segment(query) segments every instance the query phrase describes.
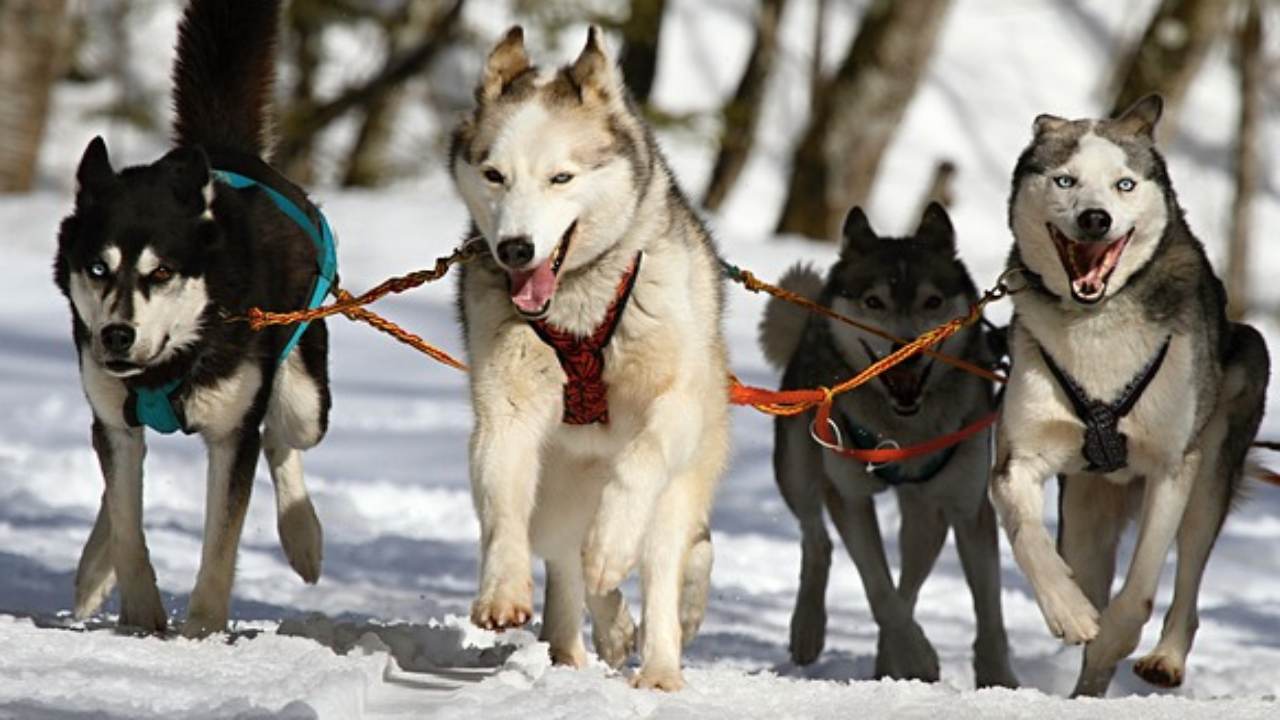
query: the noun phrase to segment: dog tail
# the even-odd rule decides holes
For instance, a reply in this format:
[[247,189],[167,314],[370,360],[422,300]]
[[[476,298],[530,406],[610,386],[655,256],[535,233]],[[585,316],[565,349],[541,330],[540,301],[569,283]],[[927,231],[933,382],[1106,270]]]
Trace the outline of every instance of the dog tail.
[[[777,368],[784,368],[790,361],[802,338],[809,315],[805,309],[775,297],[768,301],[759,329],[759,342],[766,359]],[[780,287],[814,301],[818,299],[823,287],[823,279],[810,264],[799,263],[789,269],[778,283]]]
[[267,142],[269,101],[273,90],[275,71],[275,49],[281,4],[280,0],[190,0],[179,26],[176,60],[173,71],[175,118],[175,142],[180,146],[198,145],[229,150],[264,157]]

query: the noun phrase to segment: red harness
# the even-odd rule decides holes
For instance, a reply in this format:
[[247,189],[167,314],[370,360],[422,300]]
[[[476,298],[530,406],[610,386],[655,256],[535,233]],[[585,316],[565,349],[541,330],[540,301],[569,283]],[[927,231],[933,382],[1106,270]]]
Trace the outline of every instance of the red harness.
[[626,307],[638,274],[642,253],[637,253],[633,263],[620,279],[614,300],[606,312],[602,322],[587,336],[579,337],[547,323],[545,319],[527,321],[537,335],[554,350],[566,377],[563,387],[563,423],[571,425],[609,424],[609,413],[607,395],[608,388],[603,378],[604,366],[604,350],[608,345]]

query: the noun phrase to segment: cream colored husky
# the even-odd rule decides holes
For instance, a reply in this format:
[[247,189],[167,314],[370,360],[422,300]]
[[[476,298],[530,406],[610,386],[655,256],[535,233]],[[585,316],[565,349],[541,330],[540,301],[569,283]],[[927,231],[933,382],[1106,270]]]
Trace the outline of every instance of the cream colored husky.
[[456,131],[450,161],[452,177],[490,251],[465,269],[460,285],[460,303],[470,364],[475,423],[470,445],[472,489],[482,529],[480,587],[472,612],[473,623],[495,630],[523,625],[532,618],[532,552],[546,559],[547,586],[542,633],[556,662],[580,667],[587,660],[580,627],[584,601],[593,616],[595,651],[614,668],[624,663],[635,646],[635,628],[618,586],[638,566],[643,587],[642,664],[633,685],[671,690],[683,687],[680,653],[704,617],[712,556],[707,518],[728,451],[727,362],[721,330],[722,280],[712,240],[678,188],[649,131],[632,107],[626,90],[594,27],[575,63],[545,72],[531,65],[517,27],[493,49],[476,92],[477,106]]

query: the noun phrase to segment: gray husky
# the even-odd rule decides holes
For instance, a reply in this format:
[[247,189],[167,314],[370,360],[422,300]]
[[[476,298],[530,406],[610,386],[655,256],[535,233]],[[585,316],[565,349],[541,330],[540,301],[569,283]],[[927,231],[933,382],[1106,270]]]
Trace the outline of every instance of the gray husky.
[[[1133,668],[1153,685],[1179,686],[1198,622],[1196,598],[1207,559],[1245,471],[1246,454],[1260,424],[1269,372],[1268,354],[1262,336],[1250,326],[1226,321],[1224,290],[1187,225],[1153,134],[1162,110],[1161,98],[1151,95],[1114,120],[1071,120],[1045,115],[1034,120],[1034,138],[1015,166],[1009,220],[1016,241],[1008,267],[1023,269],[1029,289],[1014,296],[1016,312],[1011,339],[1013,366],[998,434],[992,493],[1018,562],[1030,582],[1051,632],[1071,644],[1087,643],[1076,695],[1105,694],[1118,662],[1134,651],[1152,608],[1160,573],[1175,537],[1179,546],[1175,594],[1157,647]],[[1139,520],[1137,542],[1122,589],[1109,600],[1120,533],[1133,515]],[[1054,475],[1064,475],[1057,548],[1043,523],[1043,482]]]
[[[1001,608],[996,516],[986,495],[990,464],[990,431],[983,431],[950,449],[876,469],[821,448],[810,436],[813,413],[776,421],[774,463],[778,486],[801,525],[803,557],[799,590],[791,625],[790,653],[797,664],[810,664],[823,649],[826,624],[825,595],[832,547],[822,514],[825,505],[859,571],[880,634],[876,662],[876,676],[938,680],[938,655],[913,618],[915,602],[952,526],[978,619],[974,663],[977,686],[1017,686],[1010,666]],[[845,221],[841,253],[824,282],[811,268],[795,267],[781,284],[841,313],[886,330],[898,338],[911,338],[967,311],[976,299],[975,286],[956,254],[953,227],[944,209],[935,203],[928,206],[913,237],[879,238],[860,209],[854,207]],[[908,446],[960,429],[993,411],[991,382],[919,354],[865,386],[838,397],[832,415],[847,443],[866,447],[890,440]],[[783,389],[832,386],[897,348],[889,341],[775,300],[768,305],[761,327],[761,343],[768,360],[784,369]],[[876,517],[873,495],[895,488],[901,510],[902,569],[895,589]],[[979,365],[990,365],[992,358],[981,328],[974,327],[953,335],[936,349]]]

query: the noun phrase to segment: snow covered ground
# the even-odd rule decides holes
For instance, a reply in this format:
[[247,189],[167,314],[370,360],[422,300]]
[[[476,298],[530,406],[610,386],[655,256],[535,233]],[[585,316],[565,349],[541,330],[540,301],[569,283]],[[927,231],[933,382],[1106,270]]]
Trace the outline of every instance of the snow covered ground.
[[[787,629],[798,573],[798,533],[771,480],[769,420],[747,409],[734,410],[734,457],[712,521],[717,558],[708,620],[687,654],[689,689],[674,696],[635,691],[599,664],[578,672],[551,667],[531,632],[497,635],[471,628],[464,619],[475,584],[477,528],[466,485],[465,440],[470,421],[464,377],[344,320],[332,324],[335,410],[329,439],[307,457],[308,479],[326,534],[324,578],[313,588],[294,577],[278,547],[268,480],[260,472],[242,546],[230,638],[198,642],[117,636],[110,613],[82,626],[67,620],[74,566],[95,513],[102,484],[88,442],[89,413],[77,385],[66,306],[49,278],[55,227],[69,207],[71,168],[92,133],[105,132],[118,162],[146,162],[156,145],[81,115],[92,89],[61,92],[40,193],[0,199],[0,241],[8,272],[0,305],[0,614],[0,718],[725,717],[988,717],[1265,718],[1280,714],[1280,489],[1261,486],[1227,524],[1201,592],[1202,625],[1184,689],[1155,692],[1122,667],[1107,701],[1066,701],[1080,657],[1050,638],[1023,578],[1004,547],[1004,607],[1021,690],[972,690],[972,613],[954,549],[946,549],[919,602],[918,617],[941,655],[943,680],[936,685],[871,681],[876,632],[852,564],[839,551],[831,574],[828,648],[816,666],[798,669],[787,662]],[[1142,27],[1152,3],[959,0],[944,33],[941,51],[891,153],[869,209],[874,223],[888,233],[905,229],[935,160],[946,154],[962,168],[955,216],[965,257],[980,286],[993,281],[1009,242],[1003,219],[1008,174],[1036,113],[1084,114],[1096,111],[1106,57]],[[438,172],[388,191],[358,194],[316,189],[338,233],[344,283],[354,290],[428,263],[459,239],[466,217],[444,178]],[[780,198],[787,147],[804,121],[799,87],[805,66],[806,3],[786,18],[787,52],[766,119],[764,149],[715,226],[725,256],[770,278],[796,258],[829,263],[832,249],[768,236]],[[168,608],[181,618],[198,561],[203,507],[203,451],[192,438],[152,438],[147,467],[146,516],[149,545]],[[731,88],[749,41],[745,0],[674,2],[657,98],[665,109],[707,111]],[[1227,152],[1235,103],[1224,51],[1218,52],[1194,88],[1170,162],[1193,226],[1221,259],[1229,192]],[[459,347],[449,282],[381,303],[379,310],[455,352]],[[1280,253],[1268,248],[1266,229],[1280,225],[1280,166],[1271,165],[1257,212],[1259,256],[1253,267],[1255,295],[1268,309],[1280,302]],[[735,369],[748,383],[774,383],[754,344],[762,299],[733,290],[727,323]],[[685,130],[662,137],[683,181],[700,190],[710,158],[701,134]],[[896,557],[896,505],[886,496],[880,508],[891,557]],[[1153,646],[1170,596],[1165,588],[1138,653]],[[831,22],[831,47],[841,47],[853,27],[846,9]],[[1280,126],[1272,106],[1265,139],[1269,150],[1280,146]],[[477,12],[476,23],[499,30],[506,20]],[[1264,434],[1280,436],[1280,414],[1273,413]],[[1259,314],[1275,348],[1280,328]]]

